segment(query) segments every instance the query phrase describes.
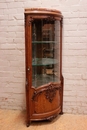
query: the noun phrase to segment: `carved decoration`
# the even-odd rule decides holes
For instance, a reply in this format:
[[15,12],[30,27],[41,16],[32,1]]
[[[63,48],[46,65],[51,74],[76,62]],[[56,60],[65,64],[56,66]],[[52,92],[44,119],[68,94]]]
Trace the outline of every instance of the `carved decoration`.
[[48,16],[47,20],[50,21],[55,21],[55,18],[52,16]]
[[57,117],[57,115],[53,115],[53,116],[48,117],[43,120],[49,120],[50,121]]
[[57,84],[51,84],[53,83],[49,84],[45,87],[47,88],[44,88],[38,91],[36,91],[33,93],[32,100],[35,100],[36,96],[42,94],[40,93],[45,92],[45,96],[48,101],[51,102],[52,102],[56,94],[56,91],[60,89],[61,87],[61,86]]
[[36,92],[38,91],[36,91],[33,93],[32,100],[36,100],[35,99],[36,96],[41,94],[43,92],[41,91]]
[[29,26],[34,19],[33,18],[33,17],[29,17]]
[[30,25],[33,20],[33,17],[29,17],[28,21],[27,19],[27,15],[25,15],[25,26],[26,26]]
[[50,85],[49,85],[45,93],[46,99],[48,99],[50,103],[51,102],[52,102],[56,94],[56,90],[58,90],[58,88],[56,86],[55,88],[53,84],[52,84]]

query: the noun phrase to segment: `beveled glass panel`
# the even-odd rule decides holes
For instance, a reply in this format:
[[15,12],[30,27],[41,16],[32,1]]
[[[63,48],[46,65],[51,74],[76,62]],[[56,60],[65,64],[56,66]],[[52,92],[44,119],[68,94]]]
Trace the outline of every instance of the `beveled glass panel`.
[[49,83],[52,82],[58,82],[60,79],[60,51],[60,47],[59,28],[59,22],[57,21],[51,20],[47,20],[41,19],[43,20],[34,20],[32,23],[32,71],[33,69],[32,78],[32,86],[36,88]]

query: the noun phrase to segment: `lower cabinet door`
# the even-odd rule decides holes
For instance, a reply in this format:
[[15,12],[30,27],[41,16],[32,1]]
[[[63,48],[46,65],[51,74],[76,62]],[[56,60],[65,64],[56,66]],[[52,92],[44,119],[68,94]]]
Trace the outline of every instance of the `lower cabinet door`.
[[31,101],[32,106],[31,115],[31,120],[42,120],[51,119],[48,117],[52,117],[51,118],[59,114],[61,110],[60,97],[61,97],[60,93],[61,95],[60,91],[61,91],[60,87],[58,88],[50,86],[47,88],[45,88],[41,89],[41,88],[36,92],[34,91],[32,98],[32,103]]

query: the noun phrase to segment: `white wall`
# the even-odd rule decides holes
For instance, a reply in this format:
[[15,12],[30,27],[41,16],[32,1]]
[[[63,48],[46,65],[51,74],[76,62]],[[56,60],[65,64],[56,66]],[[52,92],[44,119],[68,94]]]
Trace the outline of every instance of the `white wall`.
[[61,11],[64,17],[63,26],[63,65],[64,87],[64,112],[68,113],[87,114],[87,60],[87,0],[0,0],[0,108],[13,109],[25,109],[25,53],[24,32],[24,8],[39,7],[39,8],[43,7],[44,8],[57,9]]

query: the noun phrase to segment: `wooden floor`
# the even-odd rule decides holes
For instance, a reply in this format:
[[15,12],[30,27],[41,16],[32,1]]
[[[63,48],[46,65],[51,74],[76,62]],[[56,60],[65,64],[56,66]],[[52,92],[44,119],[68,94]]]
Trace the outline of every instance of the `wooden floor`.
[[55,119],[51,122],[45,122],[47,121],[41,122],[35,122],[31,123],[30,127],[26,127],[25,121],[26,115],[25,117],[26,113],[25,112],[16,110],[2,110],[1,108],[0,113],[0,130],[87,130],[87,115],[76,115],[68,114],[64,114],[60,116],[60,115]]

